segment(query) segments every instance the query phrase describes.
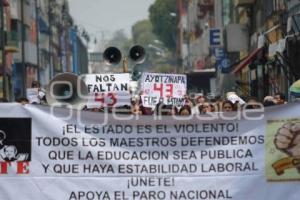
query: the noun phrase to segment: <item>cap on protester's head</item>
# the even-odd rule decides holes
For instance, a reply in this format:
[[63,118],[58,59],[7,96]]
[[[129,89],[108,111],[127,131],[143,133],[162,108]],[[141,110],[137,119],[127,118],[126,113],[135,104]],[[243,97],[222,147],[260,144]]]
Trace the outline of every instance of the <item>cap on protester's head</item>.
[[290,88],[290,94],[295,97],[298,98],[300,98],[300,78],[299,80],[293,83]]
[[230,101],[234,104],[237,102],[240,104],[245,104],[245,101],[238,96],[235,92],[228,92],[226,95],[226,99]]

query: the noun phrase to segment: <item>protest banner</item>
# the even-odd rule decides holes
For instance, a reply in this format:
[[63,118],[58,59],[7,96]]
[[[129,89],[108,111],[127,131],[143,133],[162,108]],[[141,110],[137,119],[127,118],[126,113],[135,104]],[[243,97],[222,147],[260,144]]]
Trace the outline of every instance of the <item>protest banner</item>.
[[185,101],[184,97],[186,94],[187,82],[186,75],[174,74],[169,74],[149,73],[143,73],[141,80],[141,88],[142,94],[141,98],[142,100],[143,106],[148,107],[155,107],[159,102],[169,105],[180,106],[184,105]]
[[87,74],[82,76],[83,79],[88,87],[88,91],[91,96],[88,101],[87,108],[111,107],[115,107],[127,105],[130,105],[130,74],[126,73],[121,74]]
[[[73,113],[66,109],[31,105],[22,106],[18,104],[0,104],[0,149],[1,199],[53,199],[57,200],[70,199],[114,199],[118,200],[149,199],[163,199],[170,200],[193,199],[200,200],[204,199],[263,200],[268,199],[277,200],[281,199],[298,200],[300,193],[298,188],[300,177],[299,169],[300,135],[300,104],[295,104],[280,106],[269,109],[264,113],[252,113],[248,116],[243,116],[238,120],[221,120],[221,114],[218,120],[200,120],[195,116],[186,119],[181,117],[176,120],[169,116],[159,120],[155,120],[150,116],[116,116],[97,113],[77,111]],[[12,152],[7,148],[18,149]]]

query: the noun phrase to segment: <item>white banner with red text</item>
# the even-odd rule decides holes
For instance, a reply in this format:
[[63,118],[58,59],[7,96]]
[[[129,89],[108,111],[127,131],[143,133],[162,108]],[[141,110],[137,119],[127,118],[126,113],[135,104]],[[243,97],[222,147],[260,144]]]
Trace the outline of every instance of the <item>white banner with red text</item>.
[[81,77],[85,82],[87,86],[89,94],[91,95],[87,103],[87,108],[115,107],[118,107],[126,105],[131,105],[130,98],[131,100],[130,89],[130,74],[126,73],[121,74],[86,74]]
[[144,107],[149,107],[153,108],[159,103],[163,103],[166,105],[182,106],[185,102],[185,98],[187,85],[187,80],[186,75],[178,74],[171,74],[149,73],[143,73],[141,80],[141,89],[142,93],[141,97],[142,103]]

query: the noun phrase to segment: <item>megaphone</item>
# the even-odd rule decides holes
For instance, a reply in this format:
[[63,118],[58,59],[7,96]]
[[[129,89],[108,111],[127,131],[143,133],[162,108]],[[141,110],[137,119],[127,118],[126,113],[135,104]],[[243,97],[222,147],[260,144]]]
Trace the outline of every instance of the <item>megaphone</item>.
[[62,73],[57,75],[51,80],[46,89],[46,99],[49,105],[58,106],[65,106],[74,109],[79,109],[77,110],[83,109],[87,102],[87,98],[83,98],[88,96],[88,89],[84,81],[78,78],[78,76],[72,73]]
[[118,48],[114,47],[109,47],[104,51],[103,56],[104,60],[107,65],[115,65],[119,63],[121,61],[122,57],[121,51]]
[[131,47],[129,53],[129,58],[135,62],[135,63],[140,64],[144,62],[145,58],[145,50],[142,46],[138,45],[134,45],[136,46]]

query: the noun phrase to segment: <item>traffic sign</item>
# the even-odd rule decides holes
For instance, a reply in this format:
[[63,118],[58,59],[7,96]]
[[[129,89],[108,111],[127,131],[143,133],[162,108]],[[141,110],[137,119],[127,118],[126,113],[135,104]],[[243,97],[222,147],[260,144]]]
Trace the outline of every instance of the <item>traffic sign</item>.
[[210,46],[213,47],[219,47],[223,46],[223,38],[222,31],[223,30],[219,29],[213,28],[215,29],[210,29],[209,33],[210,37]]
[[226,50],[223,48],[213,48],[212,50],[212,54],[215,56],[216,60],[216,67],[217,69],[222,71],[222,73],[227,73],[230,67],[230,61],[227,57]]

